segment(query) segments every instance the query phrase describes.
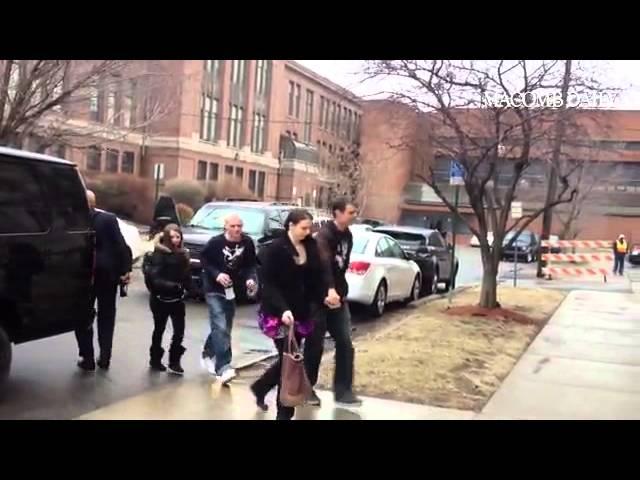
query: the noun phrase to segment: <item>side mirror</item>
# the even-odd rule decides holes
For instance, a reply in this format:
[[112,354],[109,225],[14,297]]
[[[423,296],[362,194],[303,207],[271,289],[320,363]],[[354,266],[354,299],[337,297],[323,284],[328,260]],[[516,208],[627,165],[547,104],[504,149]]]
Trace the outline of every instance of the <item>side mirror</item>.
[[435,248],[431,246],[420,246],[416,251],[416,255],[421,256],[427,256],[432,254],[435,250]]

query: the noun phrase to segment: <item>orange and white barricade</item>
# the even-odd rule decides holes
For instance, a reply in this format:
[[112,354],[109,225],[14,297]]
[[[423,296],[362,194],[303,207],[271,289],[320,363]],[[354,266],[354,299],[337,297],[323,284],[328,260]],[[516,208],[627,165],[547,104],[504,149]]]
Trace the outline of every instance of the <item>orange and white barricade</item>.
[[604,283],[606,282],[608,273],[611,269],[614,258],[612,250],[613,246],[611,241],[590,240],[574,240],[568,241],[564,240],[552,241],[542,241],[542,247],[548,247],[549,251],[555,247],[570,248],[577,253],[563,254],[546,253],[542,255],[542,260],[546,261],[546,266],[543,270],[547,280],[560,276],[589,277],[598,276],[603,276]]

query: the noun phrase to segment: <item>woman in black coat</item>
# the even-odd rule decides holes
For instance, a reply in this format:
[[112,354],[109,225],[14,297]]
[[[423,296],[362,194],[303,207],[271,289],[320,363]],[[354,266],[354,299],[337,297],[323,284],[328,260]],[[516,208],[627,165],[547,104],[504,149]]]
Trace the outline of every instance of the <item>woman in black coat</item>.
[[326,294],[324,271],[315,240],[311,236],[312,222],[313,218],[308,211],[301,209],[291,211],[285,222],[287,234],[273,241],[261,255],[261,263],[262,299],[259,311],[259,323],[263,333],[273,339],[279,354],[278,359],[251,387],[259,407],[266,411],[268,407],[264,402],[265,396],[273,387],[278,386],[277,419],[288,420],[292,418],[295,412],[294,408],[281,405],[279,399],[282,355],[286,347],[289,328],[293,328],[298,345],[312,331],[314,311],[322,304]]
[[157,371],[166,371],[166,367],[161,363],[164,352],[162,345],[162,339],[169,316],[171,318],[173,329],[173,335],[169,353],[169,369],[170,373],[182,375],[184,371],[181,365],[181,358],[186,349],[182,345],[185,329],[185,308],[184,297],[190,286],[191,278],[188,252],[183,248],[182,232],[176,224],[170,224],[165,227],[161,237],[155,247],[145,277],[145,281],[150,291],[150,306],[154,320],[154,328],[150,350],[150,367]]

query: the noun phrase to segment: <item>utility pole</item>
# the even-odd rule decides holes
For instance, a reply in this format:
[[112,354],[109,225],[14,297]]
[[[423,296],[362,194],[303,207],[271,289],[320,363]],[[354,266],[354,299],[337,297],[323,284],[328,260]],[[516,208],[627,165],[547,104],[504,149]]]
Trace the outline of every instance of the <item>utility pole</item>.
[[[551,163],[549,167],[549,182],[545,202],[545,206],[549,205],[556,199],[558,180],[558,166],[566,128],[566,113],[568,93],[571,80],[572,60],[565,60],[565,69],[561,89],[561,103],[555,125],[555,135],[552,153]],[[551,232],[553,217],[553,208],[548,208],[543,212],[542,229],[540,237],[542,241],[549,240]],[[538,264],[537,275],[538,279],[543,277],[542,266],[542,255],[539,255]]]

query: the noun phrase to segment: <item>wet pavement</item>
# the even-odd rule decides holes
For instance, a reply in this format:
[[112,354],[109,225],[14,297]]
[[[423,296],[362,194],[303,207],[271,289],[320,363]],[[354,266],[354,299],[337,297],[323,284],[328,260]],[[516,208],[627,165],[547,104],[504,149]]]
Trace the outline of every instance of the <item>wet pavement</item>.
[[482,411],[484,418],[539,419],[640,419],[640,294],[594,291],[572,291],[523,356]]
[[[237,381],[227,387],[222,387],[217,383],[201,379],[199,380],[182,382],[178,385],[143,394],[90,413],[78,418],[82,420],[252,420],[273,420],[275,416],[275,390],[267,398],[269,412],[263,412],[257,408],[253,396],[245,383]],[[363,406],[356,408],[344,408],[333,403],[331,392],[318,392],[322,402],[322,407],[305,407],[297,409],[296,420],[458,420],[471,419],[476,415],[472,412],[462,411],[380,399],[363,397]]]

